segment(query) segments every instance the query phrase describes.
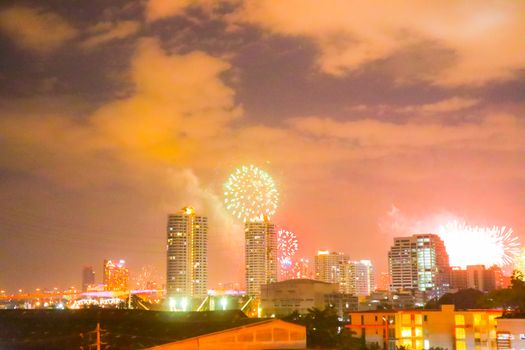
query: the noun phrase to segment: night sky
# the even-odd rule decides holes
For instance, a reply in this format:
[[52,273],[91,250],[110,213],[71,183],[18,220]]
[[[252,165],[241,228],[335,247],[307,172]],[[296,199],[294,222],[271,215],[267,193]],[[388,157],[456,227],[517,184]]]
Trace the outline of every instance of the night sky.
[[188,205],[209,218],[209,287],[221,282],[244,282],[243,230],[222,205],[222,184],[238,165],[253,164],[272,174],[281,193],[281,203],[273,222],[298,234],[301,256],[311,258],[318,249],[344,251],[354,259],[370,258],[380,271],[387,271],[387,251],[394,236],[432,231],[452,219],[465,220],[468,224],[510,226],[525,245],[525,1],[448,1],[238,0],[58,1],[2,1],[0,12],[0,289],[80,286],[82,265],[94,265],[100,283],[103,258],[127,259],[133,276],[142,266],[153,265],[161,277],[165,272],[166,215]]

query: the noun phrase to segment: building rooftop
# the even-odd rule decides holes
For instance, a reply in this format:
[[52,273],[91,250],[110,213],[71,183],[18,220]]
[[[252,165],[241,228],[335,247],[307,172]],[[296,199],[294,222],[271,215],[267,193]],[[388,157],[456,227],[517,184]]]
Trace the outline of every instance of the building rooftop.
[[[94,330],[98,321],[105,332],[102,340],[108,343],[112,349],[140,349],[154,346],[255,323],[268,321],[264,319],[257,319],[249,318],[239,310],[206,312],[177,312],[101,309],[86,309],[82,310],[0,310],[0,349],[54,349],[77,348],[89,342],[88,333]],[[79,337],[82,332],[85,338]]]

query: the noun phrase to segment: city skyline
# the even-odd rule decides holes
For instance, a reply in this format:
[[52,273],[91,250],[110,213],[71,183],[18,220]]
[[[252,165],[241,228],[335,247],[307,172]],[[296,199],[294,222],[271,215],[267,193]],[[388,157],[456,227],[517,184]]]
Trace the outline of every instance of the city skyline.
[[388,269],[386,254],[395,237],[438,232],[440,227],[456,221],[474,227],[510,227],[523,246],[525,242],[525,131],[523,83],[525,62],[521,39],[525,33],[525,5],[520,2],[418,2],[389,2],[372,7],[349,2],[290,1],[280,6],[269,0],[178,3],[164,6],[160,0],[70,3],[31,0],[2,2],[0,9],[0,202],[0,289],[11,290],[50,287],[81,287],[81,267],[93,265],[98,280],[102,261],[113,256],[126,260],[131,273],[149,265],[165,276],[166,215],[190,205],[209,219],[209,286],[244,281],[244,225],[224,206],[224,184],[240,165],[252,165],[270,174],[279,193],[278,207],[270,221],[294,232],[301,243],[300,258],[312,259],[318,250],[342,251],[354,260],[371,260],[377,273]]

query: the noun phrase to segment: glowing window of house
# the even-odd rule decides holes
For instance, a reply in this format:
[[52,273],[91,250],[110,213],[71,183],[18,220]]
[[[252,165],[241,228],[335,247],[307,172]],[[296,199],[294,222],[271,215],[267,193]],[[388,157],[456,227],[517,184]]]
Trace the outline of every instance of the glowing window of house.
[[415,335],[415,337],[422,337],[423,335],[422,327],[415,327],[414,331]]
[[489,318],[489,324],[492,325],[496,325],[496,319],[497,315],[490,315]]
[[404,346],[406,348],[411,348],[412,346],[412,341],[410,339],[406,339],[402,341],[402,346]]
[[479,326],[481,323],[481,314],[474,314],[473,317],[474,326]]
[[465,341],[457,341],[456,344],[456,350],[467,350]]
[[402,324],[409,324],[411,323],[411,319],[410,314],[402,314]]
[[415,317],[415,324],[418,325],[422,325],[423,320],[423,316],[420,314],[416,314]]
[[401,337],[405,338],[413,336],[412,335],[411,328],[409,327],[402,327],[401,332]]
[[456,339],[465,339],[465,329],[463,328],[456,328]]
[[464,315],[455,315],[455,322],[456,326],[464,326],[465,324],[465,320]]

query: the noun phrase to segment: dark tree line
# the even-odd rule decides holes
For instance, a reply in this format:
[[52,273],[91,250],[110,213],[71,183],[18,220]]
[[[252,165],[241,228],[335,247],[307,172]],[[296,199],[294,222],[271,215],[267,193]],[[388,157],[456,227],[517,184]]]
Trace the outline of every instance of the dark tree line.
[[453,304],[458,309],[489,308],[502,308],[512,314],[525,314],[525,285],[523,273],[517,270],[513,274],[511,280],[511,284],[509,288],[495,290],[486,294],[480,291],[473,289],[469,289],[461,290],[455,293],[447,293],[437,300],[431,300],[426,304],[426,308],[437,308],[441,305],[446,304]]

